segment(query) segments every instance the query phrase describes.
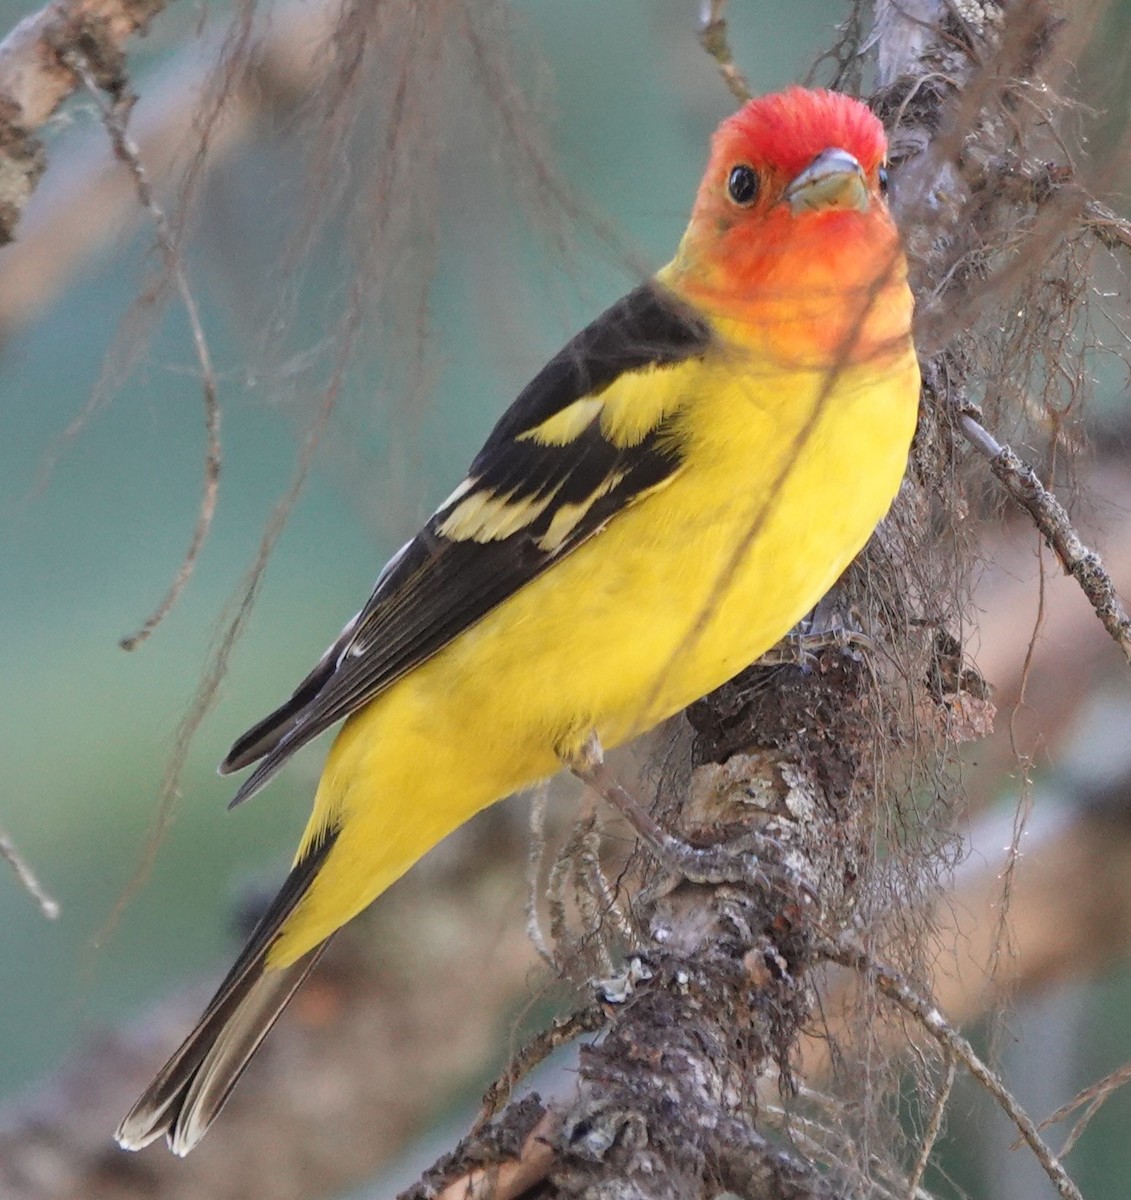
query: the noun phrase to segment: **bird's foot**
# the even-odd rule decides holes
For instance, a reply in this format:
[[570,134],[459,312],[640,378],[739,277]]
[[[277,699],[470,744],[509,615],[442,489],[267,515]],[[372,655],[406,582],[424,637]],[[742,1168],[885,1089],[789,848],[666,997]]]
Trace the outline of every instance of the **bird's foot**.
[[806,671],[810,669],[821,651],[830,647],[836,647],[855,657],[874,654],[876,647],[874,640],[862,630],[857,611],[840,607],[840,599],[833,593],[829,594],[779,642],[760,657],[755,665],[763,667],[798,666]]
[[[796,886],[795,873],[784,860],[783,848],[766,835],[757,833],[743,837],[739,846],[696,847],[668,833],[624,786],[606,764],[600,740],[595,732],[591,732],[580,746],[558,754],[562,762],[575,776],[618,810],[668,870],[692,883],[711,885],[724,884],[756,884],[768,889]],[[777,869],[767,870],[767,862],[777,862]],[[760,846],[769,853],[757,853]]]

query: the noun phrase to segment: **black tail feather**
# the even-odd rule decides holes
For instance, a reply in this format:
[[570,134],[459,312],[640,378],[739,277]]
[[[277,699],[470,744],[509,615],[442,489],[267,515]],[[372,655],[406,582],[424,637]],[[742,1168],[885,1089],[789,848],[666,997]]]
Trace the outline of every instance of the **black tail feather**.
[[277,745],[295,725],[296,719],[321,688],[332,671],[332,663],[320,662],[289,699],[240,736],[233,745],[219,767],[220,774],[227,775],[242,769],[261,758]]
[[307,855],[296,864],[202,1015],[198,1023],[123,1120],[114,1136],[122,1147],[137,1150],[165,1134],[173,1151],[183,1155],[193,1148],[215,1118],[254,1053],[294,993],[326,949],[328,939],[285,968],[266,970],[266,955],[285,922],[307,891],[334,843],[333,831],[312,846]]

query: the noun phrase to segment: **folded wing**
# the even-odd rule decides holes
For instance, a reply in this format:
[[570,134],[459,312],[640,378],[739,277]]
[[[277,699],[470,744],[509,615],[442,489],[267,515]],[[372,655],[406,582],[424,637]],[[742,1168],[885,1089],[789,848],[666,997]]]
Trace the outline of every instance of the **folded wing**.
[[[711,342],[709,327],[674,296],[654,282],[638,287],[569,342],[523,391],[498,422],[464,480],[416,536],[387,564],[367,602],[287,702],[238,739],[220,768],[224,774],[260,763],[236,793],[232,806],[256,793],[296,750],[382,692],[602,528],[634,500],[673,478],[683,459],[672,421],[680,401],[672,368],[703,355]],[[626,388],[641,385],[657,400],[640,404],[641,422],[627,435],[609,425],[612,406],[625,400]]]

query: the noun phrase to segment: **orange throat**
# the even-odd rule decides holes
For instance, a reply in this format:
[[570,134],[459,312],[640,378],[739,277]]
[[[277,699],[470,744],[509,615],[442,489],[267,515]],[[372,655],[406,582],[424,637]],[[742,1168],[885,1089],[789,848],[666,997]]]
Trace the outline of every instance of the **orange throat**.
[[904,257],[897,234],[887,215],[835,212],[799,227],[784,224],[774,235],[755,241],[719,238],[710,254],[698,254],[697,237],[690,230],[666,274],[665,282],[696,308],[707,313],[725,337],[785,368],[826,369],[872,362],[884,367],[909,353],[913,304]]

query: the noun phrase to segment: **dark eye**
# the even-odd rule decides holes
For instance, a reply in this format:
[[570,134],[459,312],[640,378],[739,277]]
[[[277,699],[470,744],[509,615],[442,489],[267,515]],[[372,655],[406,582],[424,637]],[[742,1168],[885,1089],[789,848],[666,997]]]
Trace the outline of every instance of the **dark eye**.
[[880,194],[885,197],[888,192],[889,182],[887,169],[881,167],[878,172],[877,177]]
[[757,198],[759,190],[759,177],[753,168],[745,164],[735,166],[730,172],[727,183],[728,195],[737,204],[745,206],[752,204]]

